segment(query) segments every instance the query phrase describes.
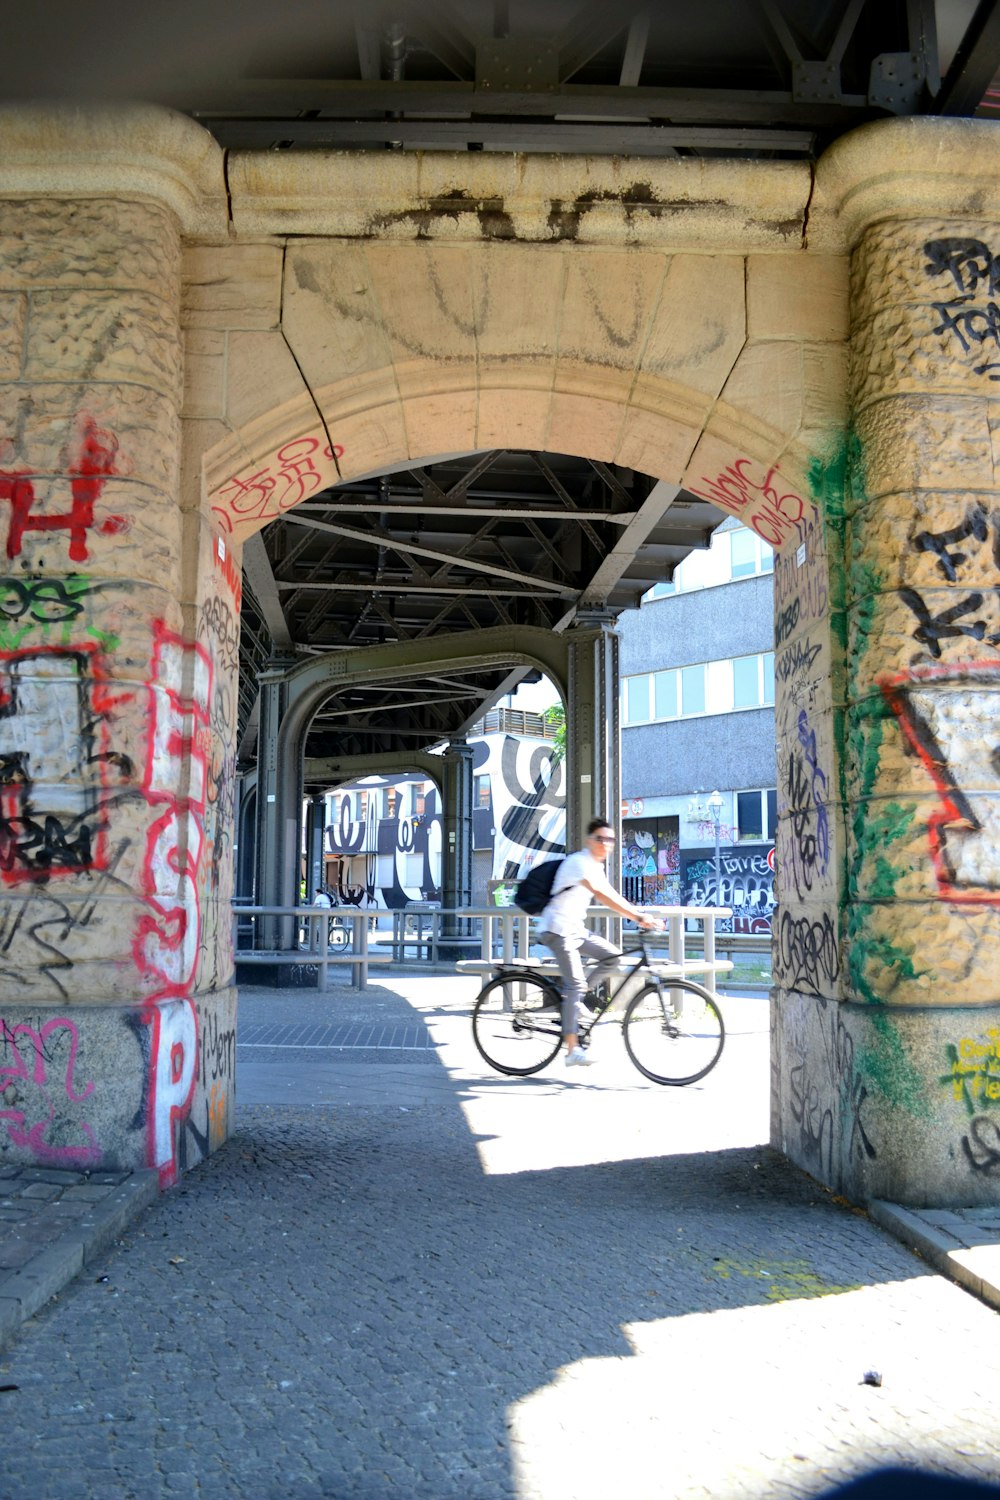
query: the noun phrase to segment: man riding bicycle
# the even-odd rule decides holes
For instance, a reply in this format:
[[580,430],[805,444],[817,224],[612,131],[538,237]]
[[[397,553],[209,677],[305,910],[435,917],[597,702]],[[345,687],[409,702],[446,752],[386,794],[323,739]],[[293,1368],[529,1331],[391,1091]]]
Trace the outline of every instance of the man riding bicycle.
[[589,976],[592,989],[612,975],[622,952],[611,943],[589,931],[584,923],[587,910],[594,900],[648,930],[662,930],[662,922],[635,909],[610,885],[604,867],[615,841],[615,833],[606,819],[597,817],[588,824],[585,847],[564,859],[555,876],[549,901],[538,919],[538,940],[553,951],[562,979],[562,1025],[566,1066],[588,1065],[592,1060],[579,1044],[578,1029],[579,1008],[588,986],[582,960],[589,957],[598,961]]

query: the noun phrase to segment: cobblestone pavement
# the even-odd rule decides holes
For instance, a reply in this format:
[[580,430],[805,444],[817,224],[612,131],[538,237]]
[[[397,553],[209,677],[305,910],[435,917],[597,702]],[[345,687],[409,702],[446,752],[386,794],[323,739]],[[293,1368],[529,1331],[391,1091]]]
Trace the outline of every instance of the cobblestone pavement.
[[[158,1201],[50,1307],[28,1323],[0,1360],[3,1500],[140,1500],[163,1496],[288,1500],[376,1500],[400,1494],[430,1500],[565,1500],[821,1496],[850,1476],[900,1462],[944,1474],[994,1480],[1000,1471],[995,1405],[1000,1365],[996,1314],[764,1148],[768,1086],[765,1002],[725,1002],[732,1032],[721,1064],[700,1086],[668,1092],[646,1084],[628,1063],[612,1025],[594,1040],[599,1064],[566,1077],[558,1065],[524,1082],[488,1074],[471,1048],[467,1015],[470,981],[433,978],[324,997],[244,993],[240,1024],[356,1023],[363,1029],[343,1048],[281,1044],[240,1047],[238,1131],[225,1149]],[[435,1049],[379,1050],[363,1026],[417,1017]]]

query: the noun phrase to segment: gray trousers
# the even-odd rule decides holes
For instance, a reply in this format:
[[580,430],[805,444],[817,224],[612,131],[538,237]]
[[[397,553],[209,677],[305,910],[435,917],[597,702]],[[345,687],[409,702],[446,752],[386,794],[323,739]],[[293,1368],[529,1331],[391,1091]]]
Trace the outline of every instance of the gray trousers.
[[[608,941],[585,930],[581,935],[566,935],[551,933],[540,933],[537,940],[550,948],[558,965],[562,981],[562,1035],[577,1034],[578,1028],[579,1007],[587,987],[595,988],[614,973],[622,952]],[[598,960],[589,973],[584,972],[583,958]]]

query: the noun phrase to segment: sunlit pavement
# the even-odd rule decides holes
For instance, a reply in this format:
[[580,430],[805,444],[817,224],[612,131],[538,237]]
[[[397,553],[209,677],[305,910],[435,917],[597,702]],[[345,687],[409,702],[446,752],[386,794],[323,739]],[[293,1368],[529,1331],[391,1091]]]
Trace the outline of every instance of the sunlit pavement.
[[[700,1085],[669,1091],[645,1082],[630,1064],[613,1023],[594,1035],[595,1067],[566,1074],[559,1060],[535,1078],[516,1082],[488,1071],[473,1048],[467,1013],[475,983],[436,976],[375,984],[367,996],[246,991],[240,1004],[243,1034],[261,1036],[263,1022],[316,1022],[315,1046],[240,1046],[238,1131],[229,1146],[152,1209],[111,1257],[26,1330],[0,1366],[5,1440],[3,1497],[305,1497],[580,1500],[634,1497],[821,1496],[852,1476],[900,1461],[942,1474],[996,1479],[1000,1463],[994,1411],[1000,1371],[996,1315],[767,1150],[767,1002],[724,1000],[730,1035],[720,1066]],[[417,1018],[436,1046],[391,1052],[354,1044],[337,1053],[321,1042],[331,1021],[391,1027]]]

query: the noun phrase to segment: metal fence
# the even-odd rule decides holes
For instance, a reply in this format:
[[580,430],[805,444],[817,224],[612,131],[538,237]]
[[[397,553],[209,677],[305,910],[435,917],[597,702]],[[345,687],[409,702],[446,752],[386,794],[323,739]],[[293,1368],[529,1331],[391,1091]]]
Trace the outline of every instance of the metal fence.
[[[463,971],[489,971],[516,961],[538,957],[536,921],[514,908],[413,908],[392,912],[364,911],[351,907],[287,907],[234,905],[234,945],[238,965],[305,965],[320,989],[329,986],[331,968],[350,967],[354,986],[366,989],[370,965],[437,966],[462,962]],[[647,936],[647,946],[663,961],[698,977],[714,992],[718,975],[732,969],[732,961],[718,956],[730,947],[729,935],[716,932],[716,922],[732,916],[727,908],[679,906],[648,909],[666,923],[664,934]],[[624,920],[602,906],[593,906],[588,913],[588,927],[622,947]],[[390,916],[392,926],[376,927]]]

